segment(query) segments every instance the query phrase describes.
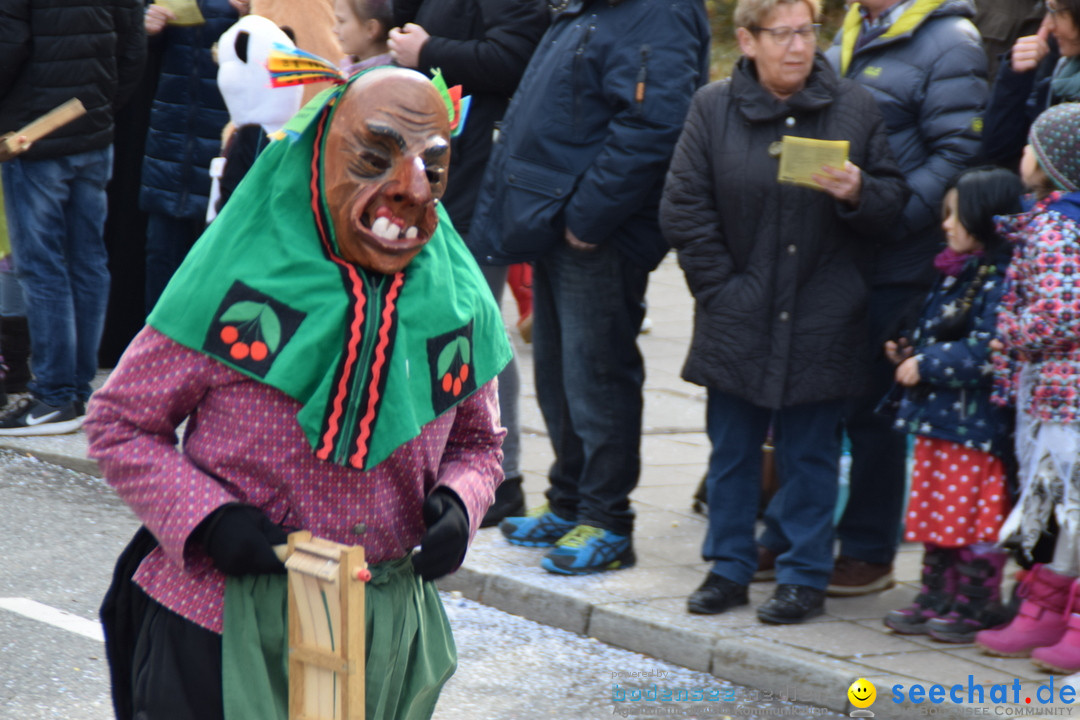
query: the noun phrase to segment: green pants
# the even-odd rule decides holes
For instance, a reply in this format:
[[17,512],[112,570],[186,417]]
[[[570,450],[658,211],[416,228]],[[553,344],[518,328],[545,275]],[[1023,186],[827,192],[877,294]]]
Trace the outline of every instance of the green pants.
[[[432,716],[441,688],[456,669],[456,650],[449,623],[434,583],[424,582],[413,570],[408,557],[371,566],[372,579],[365,586],[366,641],[366,720],[426,720]],[[222,651],[225,720],[288,720],[287,580],[285,575],[230,577],[227,581]]]

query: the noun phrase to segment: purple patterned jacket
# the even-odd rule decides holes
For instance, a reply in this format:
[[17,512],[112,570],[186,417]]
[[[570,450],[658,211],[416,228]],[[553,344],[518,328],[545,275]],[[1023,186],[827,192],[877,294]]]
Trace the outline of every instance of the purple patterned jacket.
[[[301,405],[276,389],[250,379],[207,356],[184,347],[148,326],[136,337],[104,387],[93,396],[85,426],[90,442],[90,455],[98,460],[107,480],[158,540],[160,545],[142,563],[134,579],[153,598],[176,613],[215,632],[222,632],[224,578],[198,543],[188,541],[194,529],[219,506],[237,501],[258,506],[277,524],[345,544],[364,544],[370,564],[403,557],[418,544],[425,530],[421,509],[424,499],[435,487],[450,487],[465,503],[473,536],[501,478],[501,428],[494,380],[425,426],[420,435],[394,451],[385,461],[366,473],[317,459],[295,418]],[[176,430],[187,419],[183,446],[178,450]]]

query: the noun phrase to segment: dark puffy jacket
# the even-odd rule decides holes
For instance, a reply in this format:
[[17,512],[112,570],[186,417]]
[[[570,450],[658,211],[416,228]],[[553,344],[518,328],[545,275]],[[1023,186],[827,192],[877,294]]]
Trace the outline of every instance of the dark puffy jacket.
[[983,145],[983,154],[987,161],[1014,169],[1018,167],[1031,125],[1041,112],[1052,106],[1062,102],[1080,100],[1080,98],[1066,98],[1055,96],[1051,88],[1054,71],[1061,56],[1052,35],[1049,41],[1051,50],[1035,69],[1026,73],[1016,73],[1011,67],[1011,52],[1005,55],[999,67],[985,115]]
[[227,0],[197,0],[206,24],[193,27],[169,26],[150,42],[161,43],[162,65],[152,109],[143,165],[140,207],[144,212],[164,214],[176,218],[205,218],[210,189],[209,164],[220,152],[222,131],[230,118],[217,86],[217,67],[209,50],[224,31],[239,19]]
[[47,159],[105,148],[113,142],[115,110],[129,97],[140,79],[146,56],[146,44],[141,0],[0,0],[0,133],[14,131],[76,96],[86,108],[87,115],[62,127],[35,143],[22,157],[29,159]]
[[904,393],[895,426],[901,431],[949,441],[997,454],[1001,452],[1008,433],[1008,410],[990,402],[994,381],[994,367],[990,360],[989,342],[995,335],[998,306],[1005,291],[1005,277],[1010,247],[996,261],[985,265],[984,276],[971,296],[965,323],[959,336],[949,340],[938,336],[943,324],[949,321],[961,307],[980,271],[979,261],[972,259],[957,278],[941,276],[926,300],[916,331],[910,339],[918,359],[920,384]]
[[876,99],[884,117],[892,150],[913,192],[889,245],[883,246],[875,263],[874,284],[907,283],[930,284],[934,279],[932,259],[945,240],[940,227],[940,205],[947,182],[976,159],[980,149],[981,116],[987,100],[986,59],[977,30],[969,19],[975,11],[971,0],[916,0],[884,34],[855,49],[862,22],[857,3],[853,3],[827,57],[840,74],[867,87]]
[[470,242],[481,261],[495,263],[532,259],[563,239],[567,227],[582,241],[595,244],[612,243],[633,263],[652,270],[667,251],[657,223],[658,206],[665,173],[694,90],[708,80],[709,28],[702,0],[571,0],[542,38],[506,114],[487,167],[470,234]]
[[414,21],[432,35],[422,48],[419,65],[421,72],[440,67],[449,86],[462,84],[464,94],[472,96],[465,128],[459,137],[452,139],[448,187],[442,200],[456,228],[466,239],[485,166],[491,151],[493,128],[502,118],[535,47],[548,24],[546,0],[414,0],[395,3],[395,21],[399,25]]
[[[688,381],[736,395],[759,406],[775,408],[858,395],[867,362],[858,349],[865,346],[867,298],[866,268],[873,243],[898,216],[908,195],[905,183],[890,151],[882,119],[872,96],[853,82],[839,79],[819,54],[805,89],[782,102],[757,82],[751,60],[741,59],[729,80],[711,84],[696,93],[664,187],[661,220],[665,238],[675,247],[695,302],[694,335],[682,376]],[[784,135],[850,141],[849,160],[862,169],[861,199],[855,209],[818,190],[777,182],[778,161],[769,148]]]

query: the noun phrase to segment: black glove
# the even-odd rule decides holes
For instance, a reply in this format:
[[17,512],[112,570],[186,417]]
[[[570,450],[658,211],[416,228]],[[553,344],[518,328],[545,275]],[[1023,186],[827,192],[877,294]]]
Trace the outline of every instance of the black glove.
[[273,550],[273,546],[287,542],[287,534],[276,525],[259,509],[253,506],[240,504],[230,504],[218,509],[205,520],[196,531],[196,538],[201,540],[215,567],[225,574],[234,575],[285,573],[286,569]]
[[437,488],[425,499],[422,510],[427,531],[421,540],[420,551],[411,556],[414,569],[425,581],[435,580],[446,575],[456,568],[464,558],[469,538],[469,521],[464,505],[456,493],[446,488]]

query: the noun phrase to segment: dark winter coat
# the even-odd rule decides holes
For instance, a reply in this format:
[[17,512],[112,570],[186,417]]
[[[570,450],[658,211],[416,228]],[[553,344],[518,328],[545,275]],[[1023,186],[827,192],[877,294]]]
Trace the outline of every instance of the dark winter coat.
[[993,85],[988,106],[984,118],[983,154],[987,161],[1014,169],[1018,167],[1023,149],[1026,144],[1030,127],[1039,114],[1048,108],[1066,100],[1055,96],[1051,89],[1051,83],[1054,71],[1060,58],[1056,43],[1051,35],[1049,42],[1051,50],[1034,70],[1024,73],[1013,72],[1011,61],[1011,52],[1004,57]]
[[395,22],[400,26],[412,21],[424,28],[431,36],[421,50],[419,69],[426,72],[431,68],[441,68],[448,85],[463,85],[463,94],[472,96],[465,127],[459,137],[452,139],[448,187],[442,200],[456,228],[466,239],[485,166],[491,151],[492,135],[496,123],[501,120],[531,56],[548,23],[547,0],[412,0],[395,3]]
[[[858,350],[866,345],[867,279],[864,272],[875,241],[897,218],[909,193],[890,151],[882,119],[872,96],[854,82],[839,79],[819,54],[804,90],[780,102],[757,81],[753,62],[745,58],[738,62],[730,79],[709,85],[696,93],[665,184],[660,218],[665,237],[676,250],[695,301],[694,336],[682,375],[688,381],[733,394],[759,406],[775,408],[852,396],[860,392],[865,363]],[[862,169],[861,197],[856,209],[819,190],[777,182],[778,164],[769,147],[784,135],[850,141],[849,160]]]
[[995,76],[1003,56],[1008,60],[1007,54],[1018,38],[1035,34],[1040,26],[1045,12],[1045,0],[977,0],[975,14],[972,21],[980,33],[984,50],[987,56],[990,78]]
[[160,43],[163,54],[161,71],[151,111],[150,130],[146,142],[139,207],[145,212],[162,214],[177,218],[199,219],[205,217],[211,184],[209,166],[212,159],[220,154],[222,132],[230,118],[217,86],[217,66],[209,50],[224,31],[239,19],[227,0],[197,0],[206,24],[192,27],[167,26],[161,34],[151,39],[151,43]]
[[[904,432],[945,440],[999,455],[1008,436],[1008,410],[990,401],[994,383],[994,367],[990,359],[989,341],[994,338],[998,306],[1004,293],[1009,247],[1001,257],[983,264],[973,257],[957,277],[940,276],[926,300],[916,329],[910,338],[918,363],[920,383],[904,392],[894,427]],[[953,325],[956,314],[964,312],[965,298],[970,303],[963,326],[950,332],[948,337],[941,337],[942,327]],[[984,274],[974,293],[970,292],[980,273]]]
[[141,0],[0,0],[0,134],[17,130],[70,99],[78,97],[88,112],[85,116],[62,127],[35,143],[21,157],[31,160],[55,158],[105,148],[113,142],[115,112],[136,88],[147,57]]
[[913,191],[902,217],[875,262],[874,284],[900,283],[932,284],[934,277],[932,259],[945,241],[940,226],[940,206],[946,185],[959,172],[969,166],[979,153],[981,117],[987,98],[986,59],[978,32],[969,19],[975,14],[972,0],[916,0],[884,34],[858,47],[857,40],[862,26],[857,3],[852,4],[842,29],[826,56],[843,77],[851,78],[871,90],[884,117],[893,153]]
[[702,0],[570,0],[540,41],[507,112],[491,154],[470,232],[470,243],[483,262],[507,263],[536,258],[563,240],[567,227],[584,243],[613,244],[631,263],[652,270],[668,250],[658,228],[657,213],[664,176],[693,92],[708,79],[709,27]]

